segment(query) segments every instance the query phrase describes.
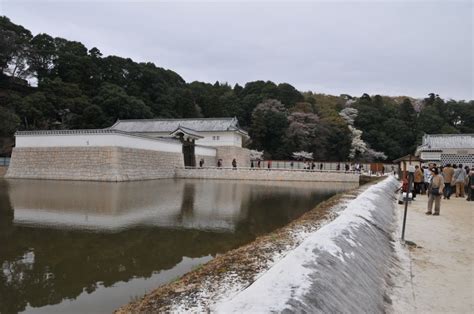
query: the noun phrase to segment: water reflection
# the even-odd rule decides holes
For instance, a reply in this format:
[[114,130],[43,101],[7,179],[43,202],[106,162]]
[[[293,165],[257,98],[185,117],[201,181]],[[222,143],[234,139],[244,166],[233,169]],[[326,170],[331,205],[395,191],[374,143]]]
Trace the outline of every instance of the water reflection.
[[0,182],[0,282],[0,313],[7,313],[40,309],[45,312],[86,311],[86,305],[98,312],[109,312],[120,305],[129,301],[126,296],[131,297],[143,294],[146,290],[166,282],[215,256],[252,240],[257,236],[280,227],[335,193],[353,186],[344,184],[284,183],[229,181],[170,180],[118,183],[12,180]]

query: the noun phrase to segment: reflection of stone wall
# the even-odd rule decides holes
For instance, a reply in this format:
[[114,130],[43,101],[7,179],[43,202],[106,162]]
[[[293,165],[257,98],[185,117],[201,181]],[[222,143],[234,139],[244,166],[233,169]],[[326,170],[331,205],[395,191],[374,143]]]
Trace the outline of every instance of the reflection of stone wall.
[[223,159],[223,167],[232,167],[232,160],[235,158],[237,162],[237,167],[250,167],[250,151],[247,149],[239,147],[225,146],[218,146],[217,149],[217,154],[216,159]]
[[10,204],[15,210],[14,223],[18,225],[26,225],[38,227],[92,230],[115,231],[136,226],[152,226],[168,228],[183,228],[229,232],[234,230],[239,222],[248,216],[241,204],[249,202],[251,185],[246,182],[236,182],[208,181],[204,183],[197,180],[180,180],[166,179],[116,183],[50,180],[46,181],[32,180],[8,180]]
[[219,179],[236,180],[253,180],[276,181],[304,181],[327,182],[359,182],[359,175],[354,173],[334,172],[315,172],[303,171],[267,170],[261,170],[239,169],[235,170],[229,169],[176,169],[176,176],[180,178]]
[[203,157],[204,161],[204,167],[216,167],[217,165],[217,161],[216,157],[212,156],[210,156],[196,155],[196,167],[199,167],[199,162]]
[[174,167],[180,167],[184,165],[182,153],[163,152],[139,149],[118,147],[36,147],[34,148],[17,148],[13,150],[11,162],[6,177],[11,178],[50,179],[81,180],[110,181],[121,181],[166,178],[174,177]]

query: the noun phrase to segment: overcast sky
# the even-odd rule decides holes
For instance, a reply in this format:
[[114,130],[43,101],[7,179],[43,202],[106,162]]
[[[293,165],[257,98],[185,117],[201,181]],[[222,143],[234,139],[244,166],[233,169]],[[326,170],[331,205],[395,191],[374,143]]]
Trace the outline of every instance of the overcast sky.
[[347,93],[358,97],[363,93],[423,97],[430,92],[439,93],[442,97],[458,99],[473,99],[474,44],[473,33],[474,1],[331,1],[294,2],[286,1],[222,1],[218,2],[184,1],[163,2],[153,1],[108,1],[96,2],[82,1],[0,0],[0,14],[8,16],[13,22],[24,26],[36,34],[42,32],[82,42],[89,48],[96,46],[106,55],[129,57],[137,61],[152,61],[158,66],[174,70],[187,81],[223,82],[243,84],[253,80],[270,80],[277,83],[288,82],[300,90],[336,94]]

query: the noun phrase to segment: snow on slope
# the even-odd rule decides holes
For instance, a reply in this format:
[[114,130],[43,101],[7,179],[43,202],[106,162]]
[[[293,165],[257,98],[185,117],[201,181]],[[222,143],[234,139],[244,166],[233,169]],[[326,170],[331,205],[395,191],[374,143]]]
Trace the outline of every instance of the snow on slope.
[[395,222],[394,208],[394,192],[399,184],[394,178],[390,177],[378,184],[371,187],[350,202],[346,210],[336,219],[307,237],[303,243],[277,263],[250,286],[236,295],[219,301],[212,308],[212,312],[280,312],[284,311],[299,312],[304,311],[313,313],[322,312],[383,312],[388,300],[387,293],[389,286],[389,274],[394,262],[394,253],[392,235]]

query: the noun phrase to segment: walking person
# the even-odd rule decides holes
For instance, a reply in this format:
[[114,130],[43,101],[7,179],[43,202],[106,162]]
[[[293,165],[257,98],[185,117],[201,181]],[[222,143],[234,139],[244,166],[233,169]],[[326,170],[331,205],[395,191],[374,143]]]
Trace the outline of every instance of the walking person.
[[450,199],[450,197],[452,193],[452,189],[451,187],[452,183],[452,179],[455,171],[451,164],[447,164],[443,169],[443,171],[442,173],[445,184],[444,193],[444,199]]
[[429,184],[431,180],[432,175],[430,169],[426,166],[423,167],[424,179],[424,187],[426,194],[428,194],[428,190]]
[[199,165],[201,169],[202,168],[204,164],[204,159],[203,158],[199,161]]
[[236,170],[237,166],[237,162],[235,158],[232,160],[232,164],[233,170]]
[[468,177],[468,181],[467,185],[468,189],[467,197],[467,201],[474,201],[474,166],[473,166],[470,171]]
[[463,168],[462,164],[459,164],[453,175],[453,182],[455,186],[456,192],[456,197],[463,197],[465,196],[464,191],[464,187],[466,176],[465,170]]
[[423,178],[423,173],[418,165],[415,166],[414,179],[414,189],[416,194],[421,194],[421,187],[423,184],[424,176]]
[[[435,167],[431,168],[432,177],[428,189],[428,197],[427,212],[424,214],[437,216],[440,214],[441,196],[443,194],[444,182],[443,177],[439,173],[438,168]],[[432,213],[433,203],[435,204],[434,213]]]
[[466,175],[464,187],[465,193],[465,195],[468,195],[469,191],[469,181],[470,177],[469,179],[470,168],[467,164],[465,167],[464,165],[464,168]]

